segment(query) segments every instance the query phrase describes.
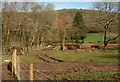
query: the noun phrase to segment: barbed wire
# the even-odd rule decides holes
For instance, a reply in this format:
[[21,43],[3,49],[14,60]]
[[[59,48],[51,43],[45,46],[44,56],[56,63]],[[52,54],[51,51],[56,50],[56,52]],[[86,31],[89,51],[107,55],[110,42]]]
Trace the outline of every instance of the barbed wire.
[[[20,70],[20,75],[24,76],[26,78],[29,78],[26,74],[24,70],[22,69],[21,68],[22,67],[24,66],[22,64],[20,68],[22,70]],[[25,68],[26,67],[24,67],[24,68]],[[25,80],[26,80],[27,79],[25,79]]]
[[25,69],[24,65],[20,64],[21,67]]
[[35,71],[48,78],[49,79],[53,80],[53,78],[52,78],[47,75],[43,73],[38,71],[39,70],[33,69]]
[[42,80],[41,78],[35,75],[34,75],[37,79]]
[[21,72],[20,73],[20,80],[25,80],[24,74]]
[[[28,69],[26,72],[26,68],[30,68],[30,66],[31,65],[29,65],[22,61],[18,61],[16,57],[16,56],[12,58],[17,61],[15,62],[14,66],[16,67],[15,72],[16,70],[18,74],[18,70],[20,70],[20,80],[29,80],[30,78],[28,74],[27,76],[27,73]],[[40,80],[42,80],[42,79],[34,73],[38,72],[36,73],[41,74],[41,77],[42,75],[44,79],[44,77],[48,79],[54,79],[49,76],[33,68],[30,69],[34,70],[33,71],[33,73],[34,77],[35,77]],[[17,64],[19,63],[20,67],[19,69],[17,65]],[[29,71],[29,73],[30,73],[30,72]],[[33,77],[33,79],[34,79],[34,78]]]
[[24,80],[24,79],[22,75],[20,75],[20,80]]
[[29,66],[25,63],[22,61],[19,62],[25,65],[25,66],[29,68]]
[[[45,77],[47,77],[47,79],[49,79],[54,80],[54,79],[47,75],[33,68],[32,69],[36,72],[37,72]],[[22,61],[19,62],[23,63],[25,66],[29,67],[27,64]]]
[[22,61],[19,62],[23,64],[27,67],[30,68],[27,64]]

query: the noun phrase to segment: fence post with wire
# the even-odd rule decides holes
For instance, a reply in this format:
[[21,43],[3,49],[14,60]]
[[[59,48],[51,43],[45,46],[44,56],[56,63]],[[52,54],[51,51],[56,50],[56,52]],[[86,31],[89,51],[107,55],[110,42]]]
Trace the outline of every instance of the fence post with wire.
[[[44,73],[39,71],[39,70],[34,69],[34,65],[32,64],[28,64],[24,62],[21,60],[20,59],[19,55],[18,57],[17,54],[17,50],[15,49],[12,55],[12,73],[16,76],[18,80],[45,80],[49,79],[50,80],[55,80],[53,78]],[[42,78],[43,77],[45,78]]]

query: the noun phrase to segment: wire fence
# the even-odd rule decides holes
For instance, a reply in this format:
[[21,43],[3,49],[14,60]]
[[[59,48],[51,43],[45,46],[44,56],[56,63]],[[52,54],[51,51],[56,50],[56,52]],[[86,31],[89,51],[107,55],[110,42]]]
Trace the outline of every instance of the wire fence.
[[42,72],[40,72],[40,71],[35,69],[33,64],[28,64],[23,61],[22,62],[19,58],[19,56],[17,56],[16,51],[17,53],[16,49],[15,49],[12,56],[12,73],[16,76],[18,80],[53,80],[55,79],[46,74]]

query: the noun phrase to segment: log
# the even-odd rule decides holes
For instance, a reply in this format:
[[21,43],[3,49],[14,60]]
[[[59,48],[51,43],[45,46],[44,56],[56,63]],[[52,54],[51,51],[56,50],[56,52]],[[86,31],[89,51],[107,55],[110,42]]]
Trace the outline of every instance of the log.
[[45,55],[45,56],[50,58],[56,61],[61,62],[65,62],[63,60],[57,59],[53,57],[51,57],[46,54]]
[[50,61],[46,60],[38,55],[36,56],[40,57],[38,58],[44,61],[48,62]]

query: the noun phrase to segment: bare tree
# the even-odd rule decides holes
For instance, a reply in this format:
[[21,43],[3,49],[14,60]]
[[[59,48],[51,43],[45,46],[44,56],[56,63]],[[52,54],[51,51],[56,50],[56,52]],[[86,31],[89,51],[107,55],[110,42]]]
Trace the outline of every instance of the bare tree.
[[45,4],[47,5],[41,4],[30,2],[4,2],[3,6],[2,7],[3,10],[2,15],[3,19],[2,20],[3,41],[3,45],[9,47],[14,45],[17,46],[21,47],[23,45],[24,49],[25,48],[27,47],[27,51],[28,51],[30,46],[42,45],[43,39],[45,39],[48,34],[49,29],[52,27],[53,23],[57,15],[56,16],[56,11],[54,11],[54,6],[51,4]]
[[24,2],[25,3],[21,2],[14,2],[16,3],[12,2],[4,2],[2,6],[2,11],[3,9],[2,14],[2,18],[3,16],[2,23],[2,27],[3,41],[2,39],[3,43],[3,46],[8,46],[6,47],[15,46],[22,47],[26,47],[26,43],[28,43],[27,39],[26,41],[27,36],[26,38],[27,33],[26,32],[27,28],[26,27],[27,23],[26,19],[28,19],[27,17],[29,16],[25,14],[29,12],[28,11],[30,7],[27,6],[31,3],[26,2],[28,3]]
[[100,26],[104,27],[104,48],[102,49],[106,49],[105,48],[109,42],[118,38],[120,36],[118,35],[117,35],[113,38],[107,40],[107,31],[109,27],[117,22],[118,18],[118,11],[117,13],[118,8],[118,4],[115,2],[97,2],[92,6],[96,9],[97,9],[99,14],[98,15],[96,19],[97,24],[102,25]]
[[[56,17],[57,16],[55,11],[54,10],[54,6],[51,4],[47,4],[46,6],[43,4],[34,4],[32,8],[31,9],[33,13],[33,15],[32,19],[36,25],[34,25],[34,31],[35,29],[33,37],[34,40],[34,35],[37,34],[38,31],[38,36],[39,42],[38,42],[40,45],[40,49],[42,47],[42,43],[45,36],[46,39],[46,36],[49,34],[47,34],[50,28],[53,24],[53,20],[54,22]],[[32,42],[34,41],[33,39]]]
[[65,43],[65,39],[67,35],[67,30],[69,30],[72,24],[72,22],[71,18],[69,14],[66,14],[66,12],[62,12],[61,14],[60,12],[58,19],[57,17],[56,21],[55,25],[56,23],[55,27],[56,27],[58,31],[60,36],[59,36],[62,40],[62,47],[61,45],[63,51],[64,49],[65,51],[65,45],[64,47]]

